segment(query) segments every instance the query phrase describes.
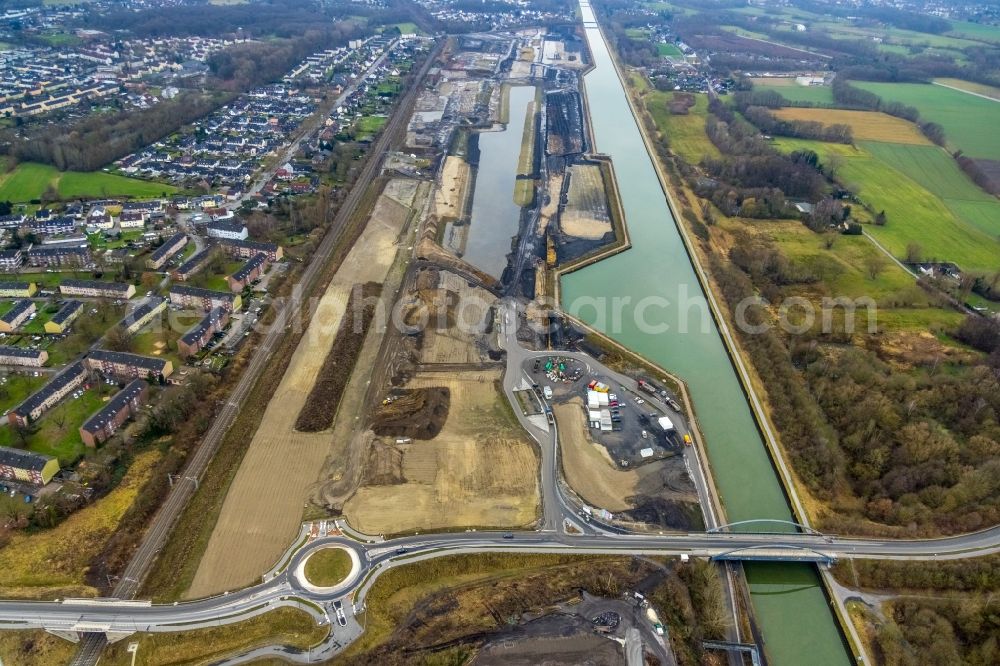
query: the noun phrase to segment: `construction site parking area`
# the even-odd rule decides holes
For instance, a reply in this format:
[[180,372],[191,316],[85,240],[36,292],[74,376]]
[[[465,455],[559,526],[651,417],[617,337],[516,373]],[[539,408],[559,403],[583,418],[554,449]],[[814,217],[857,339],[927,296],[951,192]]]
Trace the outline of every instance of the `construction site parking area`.
[[[611,460],[617,469],[627,469],[667,458],[678,456],[683,452],[687,427],[679,411],[666,406],[659,396],[647,395],[628,388],[601,369],[596,362],[584,363],[572,357],[554,354],[550,357],[539,357],[525,362],[524,370],[531,378],[533,391],[548,403],[558,405],[573,402],[581,407],[580,418],[586,421],[591,438],[606,449]],[[664,389],[645,380],[641,380],[658,393]]]

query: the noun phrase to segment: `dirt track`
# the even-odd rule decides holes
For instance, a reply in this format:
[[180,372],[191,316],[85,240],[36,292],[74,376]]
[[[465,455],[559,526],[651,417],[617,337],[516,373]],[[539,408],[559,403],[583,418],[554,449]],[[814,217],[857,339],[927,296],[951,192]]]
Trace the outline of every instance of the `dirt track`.
[[209,595],[251,584],[275,562],[294,537],[301,519],[303,506],[333,443],[330,432],[302,433],[294,431],[295,420],[310,391],[339,325],[352,285],[360,282],[383,281],[396,253],[395,241],[407,218],[398,202],[380,196],[369,223],[321,298],[283,378],[264,415],[263,420],[232,483],[207,548],[188,594],[189,598]]
[[[362,486],[344,506],[344,513],[353,526],[369,533],[391,533],[409,530],[469,526],[509,527],[527,525],[535,520],[540,509],[538,479],[538,456],[536,450],[524,437],[503,403],[504,399],[495,386],[500,372],[457,372],[418,377],[409,383],[408,388],[446,386],[452,395],[449,417],[440,434],[432,440],[375,449],[369,461],[368,485]],[[386,468],[397,468],[394,479],[387,479]],[[383,484],[371,483],[377,477]]]

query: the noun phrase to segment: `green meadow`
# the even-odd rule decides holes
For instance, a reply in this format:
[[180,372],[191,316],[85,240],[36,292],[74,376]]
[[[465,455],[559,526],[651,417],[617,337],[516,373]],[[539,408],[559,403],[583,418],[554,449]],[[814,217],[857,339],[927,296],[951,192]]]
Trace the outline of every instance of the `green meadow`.
[[[908,244],[916,243],[921,246],[925,257],[953,261],[965,269],[991,271],[1000,269],[1000,240],[995,233],[989,233],[984,227],[989,222],[958,215],[940,196],[917,181],[927,178],[900,160],[893,164],[889,149],[880,144],[870,153],[871,142],[862,147],[793,139],[779,139],[775,144],[782,150],[810,149],[819,154],[823,164],[830,164],[833,157],[840,162],[836,177],[876,211],[885,210],[887,218],[886,226],[867,225],[865,229],[897,257],[905,257]],[[936,162],[942,173],[949,173],[942,162]],[[982,206],[984,202],[973,201],[974,206]],[[961,186],[953,184],[954,190],[938,190],[952,192]],[[969,212],[960,206],[963,213]]]
[[38,199],[51,187],[61,199],[96,198],[119,196],[139,198],[152,198],[176,192],[177,188],[170,185],[126,177],[101,171],[95,172],[60,172],[53,166],[35,163],[20,163],[12,172],[0,175],[0,200],[23,203]]
[[852,81],[852,85],[873,92],[887,101],[894,101],[918,108],[922,119],[940,124],[944,129],[949,145],[961,150],[970,157],[1000,160],[1000,102],[987,99],[945,87],[931,84],[897,83],[887,83]]

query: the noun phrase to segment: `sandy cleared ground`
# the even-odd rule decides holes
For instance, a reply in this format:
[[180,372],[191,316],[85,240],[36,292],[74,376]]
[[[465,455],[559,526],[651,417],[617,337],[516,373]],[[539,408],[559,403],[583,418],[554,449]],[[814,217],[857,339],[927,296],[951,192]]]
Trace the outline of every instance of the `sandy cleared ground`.
[[568,202],[560,218],[560,227],[565,234],[591,240],[599,239],[612,230],[603,180],[600,167],[596,165],[573,165],[567,171],[567,176],[570,180],[567,195]]
[[798,120],[819,122],[826,126],[837,124],[850,125],[855,141],[866,140],[923,145],[933,145],[922,133],[916,125],[905,120],[879,112],[818,108],[783,108],[771,111],[776,116],[784,120]]
[[555,405],[553,411],[559,428],[561,461],[567,482],[585,501],[597,507],[614,512],[628,510],[636,506],[629,498],[639,495],[654,495],[665,498],[690,499],[687,494],[674,491],[669,488],[669,480],[673,473],[669,469],[671,462],[663,460],[647,464],[632,470],[619,470],[614,467],[606,449],[590,439],[586,427],[582,401],[576,398],[568,403]]
[[483,351],[476,343],[477,334],[485,325],[486,318],[490,313],[490,307],[496,300],[494,296],[485,290],[469,286],[467,281],[454,274],[442,271],[439,289],[448,293],[454,300],[454,325],[449,328],[428,327],[425,331],[419,358],[421,363],[477,363],[487,360]]
[[441,185],[436,189],[434,197],[434,211],[439,220],[456,219],[461,216],[463,208],[470,175],[470,168],[468,163],[456,156],[448,156],[445,160],[441,175]]
[[336,333],[352,285],[368,281],[383,281],[395,255],[395,241],[406,219],[405,210],[398,202],[383,196],[377,203],[371,220],[320,300],[282,380],[265,413],[261,424],[228,493],[217,524],[187,596],[199,597],[239,588],[259,580],[260,575],[272,566],[297,533],[304,504],[332,444],[330,432],[302,433],[294,431],[295,421]]
[[384,468],[387,461],[374,458],[392,458],[389,464],[398,468],[397,483],[363,485],[344,507],[344,513],[353,526],[369,533],[391,533],[409,530],[469,526],[509,527],[526,525],[536,520],[540,507],[538,481],[538,456],[534,446],[525,439],[495,386],[500,377],[500,372],[426,373],[407,384],[409,388],[448,386],[451,396],[449,418],[435,439],[373,449],[372,467]]

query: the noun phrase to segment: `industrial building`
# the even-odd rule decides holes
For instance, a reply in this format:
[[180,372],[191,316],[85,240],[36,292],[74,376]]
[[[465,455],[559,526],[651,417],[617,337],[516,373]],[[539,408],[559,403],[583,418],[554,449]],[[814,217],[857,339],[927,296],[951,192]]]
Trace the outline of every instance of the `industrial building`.
[[122,352],[103,350],[92,350],[84,361],[88,368],[99,372],[103,375],[121,378],[135,379],[152,377],[157,379],[169,377],[173,369],[172,364],[169,360]]
[[0,332],[8,333],[13,331],[27,320],[32,314],[36,312],[36,307],[33,301],[26,299],[22,299],[14,303],[12,308],[5,313],[0,318]]
[[221,307],[229,312],[238,311],[242,304],[240,295],[227,292],[217,291],[183,285],[175,285],[170,288],[169,295],[171,303],[178,306],[199,308],[206,311],[210,310],[215,307]]
[[229,323],[229,312],[220,307],[215,307],[197,324],[184,334],[178,341],[178,351],[182,356],[187,357],[197,354],[217,332],[221,332]]
[[120,391],[113,396],[102,408],[83,423],[79,429],[80,438],[88,447],[94,447],[106,441],[114,434],[121,425],[136,414],[146,398],[149,385],[145,380],[135,379],[129,383]]
[[110,298],[127,300],[136,294],[134,284],[112,282],[96,280],[86,280],[68,279],[61,282],[59,287],[61,295],[97,298]]
[[9,423],[19,426],[26,426],[35,421],[67,395],[84,383],[87,377],[87,370],[82,362],[77,361],[60,372],[41,388],[9,412],[7,416]]
[[48,353],[44,350],[38,350],[22,347],[17,347],[2,345],[0,348],[0,364],[5,365],[14,365],[32,367],[41,367],[48,359]]
[[0,479],[23,482],[41,486],[46,485],[59,470],[58,460],[54,457],[13,448],[5,447],[0,447]]
[[68,330],[69,326],[83,311],[83,304],[79,301],[71,300],[64,303],[60,309],[53,315],[51,319],[44,324],[44,329],[46,333],[55,334],[63,334]]

